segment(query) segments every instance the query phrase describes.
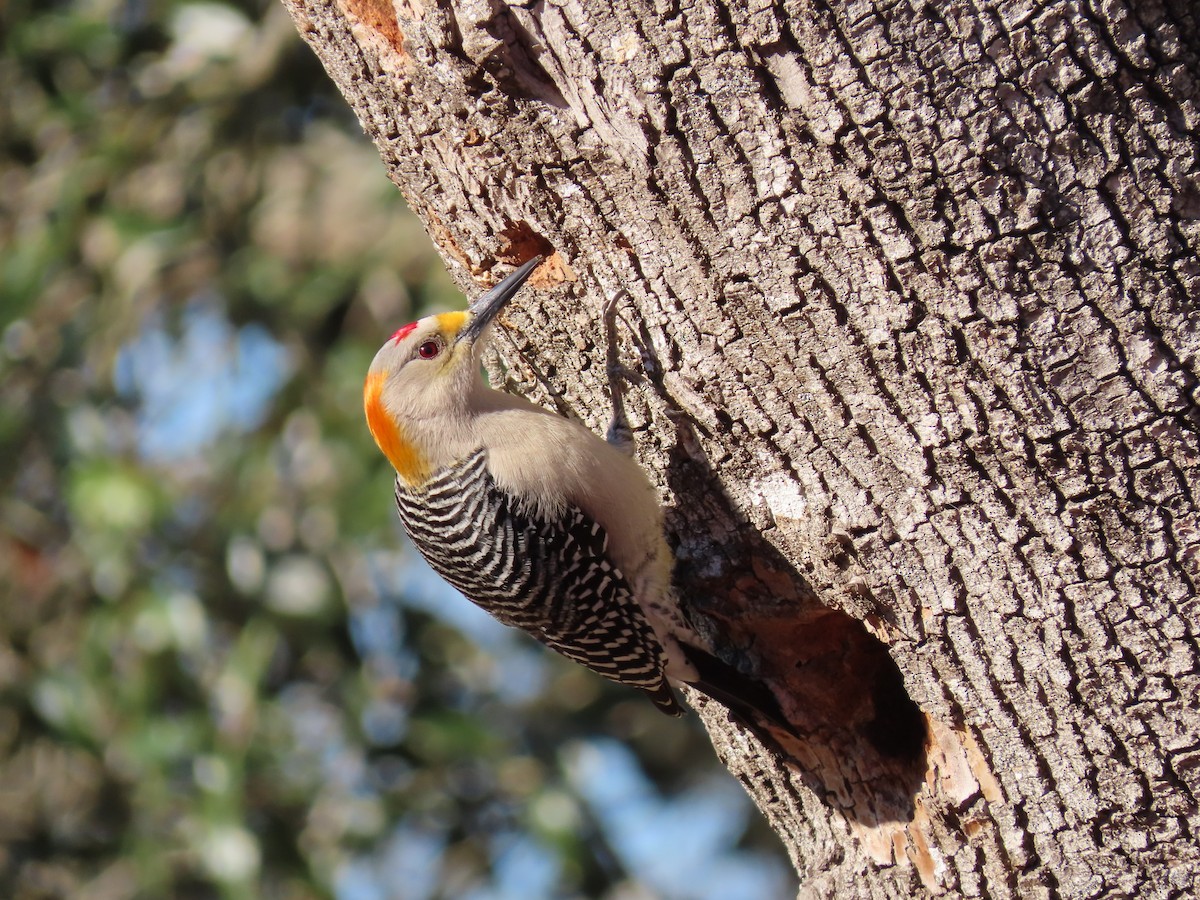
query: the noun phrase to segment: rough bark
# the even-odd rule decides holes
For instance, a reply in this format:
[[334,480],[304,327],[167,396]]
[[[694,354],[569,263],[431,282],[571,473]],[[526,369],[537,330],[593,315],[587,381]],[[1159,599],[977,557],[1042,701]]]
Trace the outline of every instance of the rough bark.
[[392,175],[469,293],[538,251],[553,255],[504,328],[508,373],[539,399],[599,427],[605,414],[600,318],[604,298],[620,296],[625,359],[646,376],[631,398],[641,458],[660,480],[688,605],[729,657],[751,666],[780,696],[799,736],[768,752],[714,704],[700,704],[717,749],[789,846],[806,897],[905,897],[938,891],[985,897],[1187,896],[1200,876],[1200,690],[1196,587],[1200,544],[1197,383],[1200,216],[1200,27],[1190,2],[857,2],[505,3],[492,0],[284,0],[377,145]]

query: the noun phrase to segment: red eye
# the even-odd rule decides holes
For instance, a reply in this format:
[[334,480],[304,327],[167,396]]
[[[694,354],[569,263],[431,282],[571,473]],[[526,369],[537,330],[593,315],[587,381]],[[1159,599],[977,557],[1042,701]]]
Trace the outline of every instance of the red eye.
[[433,340],[427,340],[418,346],[417,351],[418,356],[423,359],[433,359],[438,355],[441,349],[441,345],[437,342]]

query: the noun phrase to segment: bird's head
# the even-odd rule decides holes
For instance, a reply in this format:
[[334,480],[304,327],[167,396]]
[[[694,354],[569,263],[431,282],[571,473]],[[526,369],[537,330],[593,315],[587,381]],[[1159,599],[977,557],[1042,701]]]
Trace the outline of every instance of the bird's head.
[[398,329],[380,349],[371,364],[364,386],[364,406],[369,429],[376,443],[408,486],[422,484],[436,469],[454,460],[438,458],[446,453],[453,456],[460,433],[464,430],[474,394],[483,386],[479,363],[494,319],[542,260],[535,256],[470,305],[468,310],[431,315]]

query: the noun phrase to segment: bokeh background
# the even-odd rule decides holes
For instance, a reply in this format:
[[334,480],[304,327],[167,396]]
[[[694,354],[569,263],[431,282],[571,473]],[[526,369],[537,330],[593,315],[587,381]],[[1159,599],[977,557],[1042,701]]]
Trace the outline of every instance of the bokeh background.
[[771,834],[715,757],[694,719],[676,721],[487,619],[432,575],[405,544],[394,518],[388,467],[371,444],[360,414],[361,379],[376,348],[403,321],[463,302],[352,116],[276,2],[190,3],[177,0],[0,0],[0,760],[0,898],[276,898],[529,900],[538,897],[771,899],[791,894],[790,872]]

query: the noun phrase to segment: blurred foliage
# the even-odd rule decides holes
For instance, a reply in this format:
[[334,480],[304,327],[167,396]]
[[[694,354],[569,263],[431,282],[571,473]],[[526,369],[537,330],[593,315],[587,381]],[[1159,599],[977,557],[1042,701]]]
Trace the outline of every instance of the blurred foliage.
[[[396,531],[387,465],[371,445],[358,408],[362,375],[380,340],[419,311],[463,302],[354,121],[278,4],[11,0],[0,7],[0,597],[0,896],[8,898],[385,897],[690,896],[766,897],[781,884],[778,857],[737,850],[749,811],[695,724],[666,720],[644,702],[477,619],[410,557]],[[629,841],[635,819],[664,839],[726,861],[735,887],[671,888]],[[707,838],[693,840],[689,818],[721,823]],[[597,736],[618,736],[635,757]],[[622,806],[607,802],[623,778]],[[752,843],[773,838],[756,823]]]

